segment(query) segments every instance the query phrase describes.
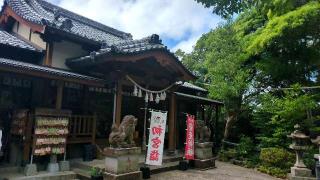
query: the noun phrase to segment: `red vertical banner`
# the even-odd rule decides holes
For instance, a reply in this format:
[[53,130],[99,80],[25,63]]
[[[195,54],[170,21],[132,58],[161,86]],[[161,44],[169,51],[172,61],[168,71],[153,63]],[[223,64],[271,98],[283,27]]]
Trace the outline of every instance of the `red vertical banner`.
[[187,119],[186,123],[187,125],[186,136],[185,153],[185,159],[189,160],[193,160],[194,158],[194,136],[195,120],[194,116],[189,114],[187,115]]

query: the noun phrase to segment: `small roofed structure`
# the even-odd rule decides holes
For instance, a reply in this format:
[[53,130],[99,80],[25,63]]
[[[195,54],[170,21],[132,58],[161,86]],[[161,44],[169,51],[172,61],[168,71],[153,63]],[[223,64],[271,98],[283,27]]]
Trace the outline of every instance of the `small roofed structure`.
[[141,83],[146,84],[150,86],[161,87],[167,86],[178,81],[185,81],[194,80],[195,76],[185,68],[175,55],[168,50],[166,46],[163,45],[158,35],[155,34],[139,40],[128,40],[110,45],[104,43],[99,51],[94,51],[90,53],[90,55],[73,59],[68,59],[66,63],[69,67],[78,71],[91,73],[95,74],[99,73],[102,75],[107,75],[111,72],[120,71],[128,73]]

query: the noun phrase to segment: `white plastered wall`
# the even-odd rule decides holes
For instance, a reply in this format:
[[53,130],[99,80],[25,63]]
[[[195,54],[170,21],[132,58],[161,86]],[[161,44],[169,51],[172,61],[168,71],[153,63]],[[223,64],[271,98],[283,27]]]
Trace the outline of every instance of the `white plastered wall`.
[[66,59],[69,58],[77,57],[86,55],[90,52],[83,50],[81,46],[77,44],[67,41],[61,41],[63,42],[54,43],[53,49],[52,66],[55,67],[65,69],[69,69],[65,64]]

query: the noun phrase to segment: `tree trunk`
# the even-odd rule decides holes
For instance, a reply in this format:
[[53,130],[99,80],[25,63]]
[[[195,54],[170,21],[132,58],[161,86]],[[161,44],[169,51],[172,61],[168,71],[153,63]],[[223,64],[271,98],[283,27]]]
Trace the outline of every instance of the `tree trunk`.
[[225,140],[229,137],[231,129],[237,120],[237,113],[235,112],[228,112],[227,115],[226,119],[226,123],[224,133],[224,140]]

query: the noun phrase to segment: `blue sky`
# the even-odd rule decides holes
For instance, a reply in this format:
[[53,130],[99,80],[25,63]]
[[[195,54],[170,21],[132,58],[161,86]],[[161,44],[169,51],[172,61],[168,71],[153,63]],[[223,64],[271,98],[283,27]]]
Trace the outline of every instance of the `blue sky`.
[[168,46],[173,51],[180,49],[190,53],[198,38],[199,39],[204,32],[205,33],[216,27],[221,20],[218,16],[211,13],[211,9],[204,8],[202,5],[197,3],[193,0],[47,0],[50,2],[104,24],[123,31],[131,33],[134,39],[140,38],[154,34],[159,34],[162,39],[164,44]]

